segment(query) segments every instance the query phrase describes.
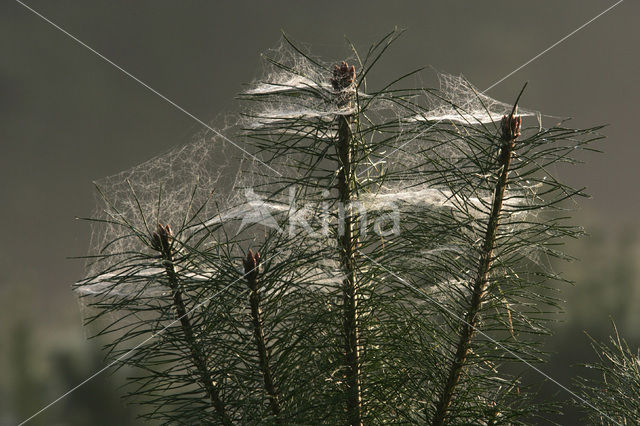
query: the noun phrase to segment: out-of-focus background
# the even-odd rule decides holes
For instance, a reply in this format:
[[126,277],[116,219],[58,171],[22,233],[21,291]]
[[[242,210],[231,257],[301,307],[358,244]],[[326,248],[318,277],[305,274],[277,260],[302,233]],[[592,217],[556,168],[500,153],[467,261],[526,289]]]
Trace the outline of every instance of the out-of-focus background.
[[[90,227],[74,217],[90,215],[94,207],[93,180],[130,168],[174,146],[189,142],[202,126],[13,0],[2,0],[0,10],[0,424],[17,424],[105,365],[97,342],[86,339],[79,306],[69,286],[83,275],[83,262],[67,258],[87,253]],[[251,1],[217,2],[144,1],[62,1],[24,0],[34,9],[206,122],[222,126],[224,115],[237,111],[236,94],[257,75],[260,53],[278,44],[281,29],[329,61],[349,56],[344,35],[363,50],[395,26],[409,29],[378,66],[376,80],[381,82],[426,64],[450,74],[463,74],[482,91],[612,5],[614,1],[574,0],[561,2],[513,1],[357,1],[343,2]],[[486,93],[511,103],[525,80],[530,82],[521,105],[555,116],[572,116],[575,128],[606,124],[604,154],[586,156],[587,165],[558,171],[571,185],[586,186],[593,199],[581,201],[575,216],[591,236],[566,248],[580,260],[561,267],[577,285],[565,288],[566,309],[547,348],[555,353],[543,369],[568,386],[580,369],[573,365],[593,358],[584,330],[599,339],[611,334],[610,316],[633,346],[640,344],[639,206],[639,146],[635,128],[640,115],[639,2],[623,2]],[[121,374],[102,374],[33,420],[32,425],[137,424],[134,409],[120,401]],[[548,383],[543,392],[551,399],[566,399],[566,393]],[[555,419],[562,424],[580,424],[574,409]],[[434,75],[425,73],[424,84],[437,85]]]

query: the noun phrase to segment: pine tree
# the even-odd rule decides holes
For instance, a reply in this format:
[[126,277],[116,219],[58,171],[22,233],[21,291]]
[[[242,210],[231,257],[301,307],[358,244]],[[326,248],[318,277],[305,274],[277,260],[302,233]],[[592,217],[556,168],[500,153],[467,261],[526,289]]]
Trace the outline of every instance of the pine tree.
[[76,286],[90,310],[89,321],[104,325],[97,334],[109,336],[108,355],[120,363],[137,367],[139,375],[130,379],[128,396],[146,406],[145,418],[178,423],[376,424],[380,423],[483,424],[515,424],[543,412],[529,399],[518,373],[543,360],[539,337],[548,333],[545,324],[557,301],[549,293],[561,279],[548,268],[549,257],[564,257],[557,247],[562,239],[579,235],[562,212],[567,199],[585,195],[558,181],[549,171],[558,163],[573,163],[572,154],[598,138],[597,129],[575,130],[560,124],[544,128],[537,113],[508,104],[486,97],[461,77],[441,75],[441,89],[401,88],[420,71],[403,74],[376,90],[366,81],[399,32],[393,31],[367,50],[333,66],[320,62],[284,37],[281,47],[266,54],[264,74],[240,95],[244,112],[228,138],[208,136],[99,184],[104,207],[96,218],[95,247],[87,277]]

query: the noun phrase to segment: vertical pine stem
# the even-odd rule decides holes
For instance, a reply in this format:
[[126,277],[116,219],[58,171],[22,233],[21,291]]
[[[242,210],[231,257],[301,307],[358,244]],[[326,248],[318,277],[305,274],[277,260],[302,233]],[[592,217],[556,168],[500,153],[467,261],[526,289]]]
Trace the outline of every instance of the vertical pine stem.
[[260,255],[249,250],[247,257],[244,264],[247,283],[250,290],[249,299],[252,320],[254,331],[254,337],[259,358],[260,367],[263,377],[266,392],[269,398],[271,410],[276,419],[276,423],[281,423],[278,417],[281,411],[278,393],[275,386],[272,372],[269,362],[269,356],[266,343],[261,309],[260,306],[260,296],[258,292],[259,287],[258,278],[258,269],[260,261]]
[[[362,425],[362,407],[357,306],[356,266],[355,253],[357,241],[352,202],[355,180],[353,163],[354,145],[354,139],[351,124],[353,115],[338,115],[338,132],[336,146],[338,161],[338,180],[337,184],[339,207],[345,213],[339,216],[337,241],[340,256],[341,268],[344,278],[342,282],[343,304],[343,315],[342,322],[344,338],[346,397],[346,407],[349,425]],[[333,76],[330,81],[335,91],[337,106],[349,108],[352,104],[355,92],[355,68],[343,62],[339,65],[334,65]]]
[[345,341],[345,359],[347,391],[347,412],[350,425],[362,425],[362,410],[360,372],[359,345],[357,310],[356,265],[355,254],[356,232],[351,202],[353,197],[353,187],[354,181],[352,160],[353,154],[353,135],[349,116],[340,116],[338,127],[338,143],[337,147],[340,170],[338,177],[338,189],[340,206],[344,208],[344,215],[343,222],[339,224],[338,244],[340,252],[342,272],[346,275],[342,282],[343,300],[343,330]]
[[487,288],[489,272],[493,257],[493,253],[504,196],[507,185],[510,164],[516,139],[520,133],[521,118],[513,114],[503,117],[502,124],[502,135],[501,140],[502,144],[499,155],[498,162],[500,173],[494,190],[492,206],[479,259],[478,268],[472,291],[472,296],[459,337],[456,352],[450,366],[447,380],[438,401],[434,418],[432,424],[436,426],[440,426],[445,424],[454,393],[458,384],[468,357],[472,339],[479,320],[479,314]]
[[232,423],[226,412],[225,407],[221,399],[219,391],[212,379],[207,366],[206,357],[201,351],[196,341],[193,330],[182,295],[179,280],[173,262],[174,258],[172,244],[169,242],[172,237],[171,230],[169,226],[158,225],[158,231],[152,235],[152,241],[154,246],[161,254],[169,284],[173,294],[173,305],[176,310],[176,315],[180,322],[183,333],[191,354],[191,360],[198,372],[202,384],[212,404],[222,423],[226,425],[231,425]]

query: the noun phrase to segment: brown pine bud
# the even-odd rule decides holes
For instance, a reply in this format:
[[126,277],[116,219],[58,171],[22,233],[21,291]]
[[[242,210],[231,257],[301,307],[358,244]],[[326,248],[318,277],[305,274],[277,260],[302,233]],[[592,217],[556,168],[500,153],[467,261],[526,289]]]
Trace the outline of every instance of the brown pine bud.
[[504,141],[513,141],[519,137],[521,133],[521,128],[522,118],[518,115],[511,114],[503,116],[501,123],[501,136]]
[[246,257],[243,261],[244,265],[245,276],[249,281],[251,287],[254,284],[258,275],[261,258],[259,252],[254,253],[250,248]]
[[344,90],[353,84],[355,80],[355,66],[349,66],[346,62],[342,61],[340,65],[334,65],[333,72],[333,76],[330,80],[330,82],[335,91],[339,92]]
[[171,244],[170,241],[173,236],[171,228],[168,224],[164,226],[158,223],[157,227],[156,232],[152,233],[151,240],[152,246],[155,250],[163,252],[168,252]]

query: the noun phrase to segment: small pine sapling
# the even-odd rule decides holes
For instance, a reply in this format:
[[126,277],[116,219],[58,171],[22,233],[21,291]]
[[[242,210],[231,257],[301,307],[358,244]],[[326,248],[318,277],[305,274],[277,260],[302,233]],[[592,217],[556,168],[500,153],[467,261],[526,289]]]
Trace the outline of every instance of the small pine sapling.
[[223,137],[206,137],[99,184],[104,204],[96,219],[95,248],[86,278],[75,286],[89,310],[88,320],[101,326],[96,335],[107,336],[108,355],[120,365],[134,366],[140,375],[130,378],[128,397],[144,406],[143,418],[175,423],[346,424],[410,423],[453,424],[517,424],[541,413],[544,407],[533,404],[517,373],[544,359],[539,343],[555,301],[547,289],[560,279],[548,266],[549,257],[564,257],[557,247],[561,239],[581,234],[562,213],[565,200],[585,194],[558,181],[549,171],[554,164],[577,162],[571,156],[598,138],[597,129],[575,130],[561,124],[545,127],[534,111],[500,102],[480,93],[461,77],[441,75],[441,89],[400,87],[419,71],[405,73],[376,90],[366,81],[400,32],[393,31],[371,46],[362,56],[353,46],[353,58],[331,65],[314,58],[284,37],[281,47],[266,54],[264,74],[240,94],[244,111],[228,134],[247,149],[239,152]]

